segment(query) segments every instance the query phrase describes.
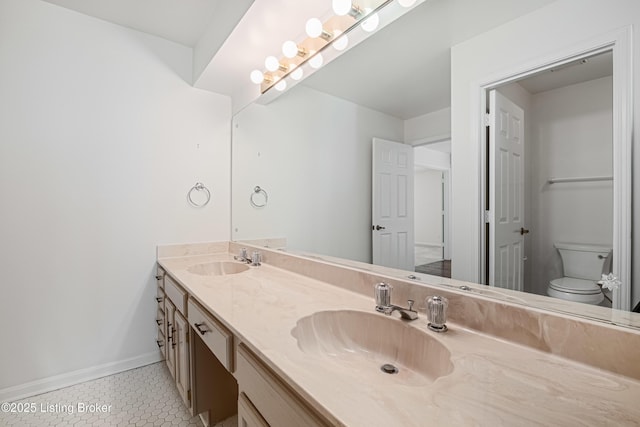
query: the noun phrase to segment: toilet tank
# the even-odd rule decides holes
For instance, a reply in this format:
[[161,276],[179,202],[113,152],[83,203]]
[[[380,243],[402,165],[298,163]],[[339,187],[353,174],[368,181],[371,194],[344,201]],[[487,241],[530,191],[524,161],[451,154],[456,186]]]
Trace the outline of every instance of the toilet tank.
[[[574,278],[592,280],[596,281],[601,279],[602,272],[609,273],[609,254],[613,251],[611,247],[606,245],[586,244],[557,242],[554,245],[558,250],[561,256],[563,264],[564,276]],[[605,262],[608,263],[605,270]]]

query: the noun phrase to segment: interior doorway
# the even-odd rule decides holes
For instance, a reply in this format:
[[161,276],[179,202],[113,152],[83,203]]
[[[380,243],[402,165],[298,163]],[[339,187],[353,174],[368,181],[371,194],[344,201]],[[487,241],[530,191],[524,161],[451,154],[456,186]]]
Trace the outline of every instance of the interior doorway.
[[[555,245],[559,242],[570,242],[614,248],[614,220],[613,55],[610,49],[592,55],[584,56],[487,90],[487,134],[485,158],[488,174],[485,183],[485,280],[489,285],[545,295],[552,280],[563,277],[563,263]],[[506,141],[517,140],[521,151],[514,153]],[[611,308],[612,294],[606,294],[602,304]]]
[[451,163],[450,156],[451,146],[450,139],[443,139],[434,141],[414,147],[414,189],[415,271],[422,273],[444,277],[451,277],[450,196],[450,187]]

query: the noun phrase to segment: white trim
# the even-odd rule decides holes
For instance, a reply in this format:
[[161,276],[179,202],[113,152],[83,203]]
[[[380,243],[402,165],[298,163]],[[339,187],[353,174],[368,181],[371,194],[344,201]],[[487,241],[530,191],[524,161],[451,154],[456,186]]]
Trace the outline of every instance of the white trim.
[[[631,187],[633,107],[632,66],[632,26],[627,26],[568,48],[497,73],[480,80],[473,85],[471,104],[477,106],[471,110],[472,129],[478,130],[470,134],[475,146],[481,148],[478,158],[480,165],[478,211],[482,213],[484,209],[486,167],[486,132],[484,124],[487,91],[507,83],[513,82],[543,70],[602,52],[611,50],[613,54],[613,119],[614,181],[613,185],[614,199],[614,216],[613,247],[614,253],[612,269],[614,273],[623,284],[619,290],[613,293],[613,308],[627,310],[631,310],[631,250],[632,198]],[[478,215],[480,235],[477,257],[479,261],[478,282],[484,283],[486,255],[484,251],[486,236],[482,215]]]
[[446,134],[438,135],[422,138],[406,143],[415,147],[418,146],[422,146],[442,142],[451,141],[451,132]]
[[444,246],[443,243],[439,243],[423,242],[415,242],[414,245],[416,247],[424,247],[437,248],[441,248]]
[[161,353],[158,350],[131,358],[109,363],[94,367],[82,369],[58,375],[45,378],[19,385],[6,388],[0,390],[0,402],[8,402],[17,400],[51,391],[107,376],[154,363],[162,360]]

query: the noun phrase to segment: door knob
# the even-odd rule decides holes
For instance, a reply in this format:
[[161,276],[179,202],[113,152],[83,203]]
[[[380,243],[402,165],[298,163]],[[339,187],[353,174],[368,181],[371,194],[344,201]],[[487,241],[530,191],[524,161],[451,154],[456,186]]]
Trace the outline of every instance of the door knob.
[[525,227],[521,227],[520,232],[521,235],[524,235],[529,233],[530,232],[529,230],[524,228]]
[[374,225],[376,226],[372,226],[372,229],[377,230],[382,230],[386,229],[386,227],[378,225]]

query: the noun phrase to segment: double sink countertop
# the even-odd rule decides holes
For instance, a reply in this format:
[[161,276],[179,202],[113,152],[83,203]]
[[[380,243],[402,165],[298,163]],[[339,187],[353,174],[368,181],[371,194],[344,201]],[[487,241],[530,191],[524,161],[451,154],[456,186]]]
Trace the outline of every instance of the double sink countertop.
[[[331,423],[350,426],[397,425],[556,425],[569,426],[638,425],[640,421],[640,381],[598,369],[488,335],[448,322],[449,332],[438,334],[427,329],[426,313],[421,312],[417,320],[409,322],[402,321],[396,311],[391,317],[375,312],[373,294],[369,297],[265,263],[235,274],[203,275],[202,264],[217,262],[240,263],[227,253],[212,254],[158,259],[158,264],[203,306],[254,352],[295,391]],[[399,359],[392,360],[376,357],[375,352],[351,351],[360,342],[380,342],[380,338],[398,339],[400,335],[404,340],[398,349]],[[379,369],[382,363],[396,364],[399,374],[386,374]],[[346,325],[352,321],[358,322],[356,333]],[[327,343],[333,334],[337,341]],[[335,330],[313,330],[322,327]],[[315,313],[341,311],[342,313]]]

